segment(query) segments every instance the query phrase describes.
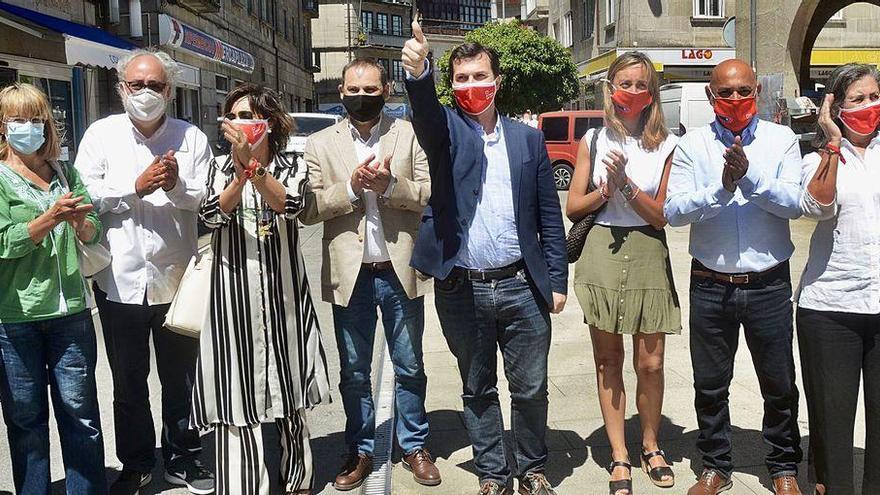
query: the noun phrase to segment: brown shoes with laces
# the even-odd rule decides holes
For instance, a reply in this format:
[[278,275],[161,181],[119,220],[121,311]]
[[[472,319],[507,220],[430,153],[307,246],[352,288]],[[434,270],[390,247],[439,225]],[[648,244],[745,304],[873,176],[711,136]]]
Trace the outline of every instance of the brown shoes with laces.
[[796,477],[789,475],[784,476],[780,476],[773,479],[773,484],[776,495],[801,495],[802,493],[799,488]]
[[440,473],[428,451],[424,449],[418,449],[403,457],[403,466],[412,473],[415,481],[421,485],[430,486],[435,486],[441,484],[441,478]]
[[528,473],[519,480],[519,494],[524,495],[557,495],[543,473]]
[[343,491],[348,491],[360,487],[371,472],[373,467],[373,457],[362,453],[350,453],[346,458],[345,462],[340,472],[336,477],[333,485],[336,490]]
[[732,480],[726,478],[717,471],[712,469],[705,469],[696,483],[688,490],[687,495],[714,495],[729,490],[733,485]]
[[501,485],[494,481],[484,481],[481,485],[478,495],[512,495],[512,491],[506,486]]

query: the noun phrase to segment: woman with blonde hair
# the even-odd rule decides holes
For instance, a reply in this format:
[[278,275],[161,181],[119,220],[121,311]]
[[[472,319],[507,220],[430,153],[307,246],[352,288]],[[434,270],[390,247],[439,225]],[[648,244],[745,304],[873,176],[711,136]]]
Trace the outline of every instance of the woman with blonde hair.
[[95,333],[88,305],[89,294],[79,268],[77,242],[89,244],[99,242],[101,224],[94,212],[89,196],[75,169],[58,163],[60,141],[47,96],[33,85],[17,83],[0,90],[0,279],[6,288],[0,292],[0,400],[7,431],[16,493],[33,494],[50,492],[49,408],[46,388],[51,394],[66,473],[66,491],[71,494],[102,494],[106,492],[103,443],[97,398],[95,371],[97,354]]
[[[626,397],[622,373],[624,358],[623,335],[632,335],[634,354],[633,360],[637,378],[636,403],[642,428],[641,465],[653,483],[660,487],[673,487],[674,476],[658,443],[664,388],[663,360],[666,334],[677,334],[681,331],[680,310],[673,282],[664,228],[666,223],[663,210],[672,155],[677,139],[666,131],[659,96],[659,78],[650,59],[640,52],[627,52],[613,62],[603,83],[605,127],[588,131],[579,145],[578,158],[566,208],[567,216],[574,222],[591,213],[599,212],[575,268],[575,291],[590,329],[597,375],[599,401],[612,451],[610,495],[632,495],[631,469],[624,432]],[[595,190],[588,192],[588,181],[595,183]]]

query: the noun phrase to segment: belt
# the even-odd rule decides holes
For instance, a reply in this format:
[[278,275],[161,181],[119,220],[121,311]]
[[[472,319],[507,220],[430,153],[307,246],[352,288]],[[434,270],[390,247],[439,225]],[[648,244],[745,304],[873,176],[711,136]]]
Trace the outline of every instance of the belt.
[[468,269],[456,266],[452,271],[453,275],[462,277],[470,281],[483,282],[502,280],[515,276],[518,272],[526,267],[525,262],[521,260],[509,265],[501,268],[484,270],[474,269]]
[[712,280],[733,285],[747,285],[760,283],[763,280],[776,278],[782,269],[788,270],[788,261],[783,262],[767,270],[759,272],[725,273],[711,270],[695,259],[692,264],[691,275],[697,278]]
[[391,261],[383,261],[379,262],[366,262],[362,263],[362,268],[370,271],[377,272],[389,270],[393,270],[393,266]]

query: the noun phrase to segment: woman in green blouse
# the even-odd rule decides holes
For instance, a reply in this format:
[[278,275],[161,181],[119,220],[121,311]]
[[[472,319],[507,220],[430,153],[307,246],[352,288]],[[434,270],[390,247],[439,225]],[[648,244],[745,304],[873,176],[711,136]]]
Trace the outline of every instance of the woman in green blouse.
[[50,492],[49,440],[47,387],[51,393],[66,472],[66,487],[69,494],[106,494],[103,447],[95,379],[96,341],[85,283],[79,269],[77,240],[85,244],[96,243],[100,238],[101,226],[87,193],[74,168],[60,165],[57,160],[60,153],[59,138],[46,95],[30,84],[14,84],[0,91],[0,285],[0,398],[10,446],[13,477],[17,493],[45,494]]

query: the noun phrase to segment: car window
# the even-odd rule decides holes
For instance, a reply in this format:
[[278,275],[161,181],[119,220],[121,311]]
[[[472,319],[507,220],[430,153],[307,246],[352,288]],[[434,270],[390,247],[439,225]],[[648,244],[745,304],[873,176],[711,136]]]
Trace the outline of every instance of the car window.
[[542,129],[545,137],[545,141],[550,142],[554,141],[557,142],[564,142],[569,140],[568,133],[569,117],[548,117],[543,119]]
[[599,128],[603,127],[604,123],[604,119],[602,118],[590,118],[589,121],[588,127],[591,128]]
[[295,129],[293,135],[298,136],[307,136],[326,128],[334,124],[334,119],[328,118],[304,117],[294,117]]

